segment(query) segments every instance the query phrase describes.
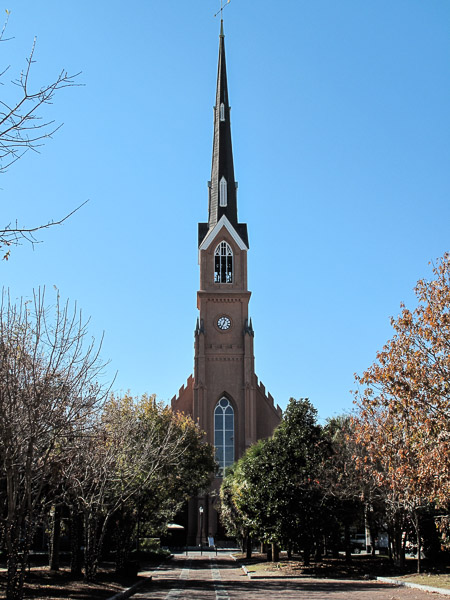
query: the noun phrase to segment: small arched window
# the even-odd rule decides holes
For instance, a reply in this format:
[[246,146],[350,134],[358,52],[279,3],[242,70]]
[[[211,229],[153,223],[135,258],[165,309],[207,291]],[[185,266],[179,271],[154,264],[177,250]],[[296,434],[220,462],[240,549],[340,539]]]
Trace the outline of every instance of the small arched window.
[[214,413],[214,435],[215,459],[219,466],[218,475],[223,476],[225,468],[231,466],[234,462],[234,410],[227,398],[222,397],[216,406]]
[[215,263],[214,272],[214,283],[233,283],[233,251],[227,242],[223,241],[216,247],[214,259]]
[[226,207],[227,205],[227,182],[224,176],[222,176],[219,186],[219,202],[221,207]]
[[220,106],[220,121],[225,121],[225,108],[224,103],[221,103]]

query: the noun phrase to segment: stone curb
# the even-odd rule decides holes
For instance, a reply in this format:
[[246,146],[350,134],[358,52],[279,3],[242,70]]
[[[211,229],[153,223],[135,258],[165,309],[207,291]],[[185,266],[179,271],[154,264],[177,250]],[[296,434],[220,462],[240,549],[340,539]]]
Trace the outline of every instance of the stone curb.
[[170,554],[152,571],[141,571],[141,574],[139,575],[142,579],[134,584],[129,588],[121,592],[120,592],[109,598],[106,600],[124,600],[134,594],[139,587],[143,585],[152,581],[152,577],[151,573],[155,570],[158,570],[164,562],[172,559],[174,555]]
[[311,579],[310,577],[306,577],[302,575],[284,575],[254,574],[254,572],[250,571],[243,565],[240,566],[244,572],[250,580],[285,580],[300,579],[307,580]]
[[402,580],[391,578],[381,577],[377,577],[377,581],[394,584],[401,586],[420,590],[450,596],[450,589],[443,588],[439,588],[408,582]]
[[[420,590],[450,596],[450,589],[442,588],[437,588],[420,584],[411,583],[396,579],[392,578],[381,577],[377,577],[376,580],[381,582],[388,583]],[[284,578],[287,579],[287,577],[281,576],[270,577],[265,577],[256,575],[252,575],[247,568],[243,565],[240,566],[249,579],[280,579]],[[230,557],[237,562],[237,560],[234,556],[230,554]],[[295,576],[291,578],[302,578],[298,576]]]
[[107,599],[108,600],[124,600],[134,594],[137,590],[140,587],[146,583],[152,581],[152,576],[144,576],[141,580],[132,585],[131,587],[123,591],[118,593]]
[[249,579],[252,579],[251,575],[248,570],[244,565],[241,565],[241,567],[242,569]]
[[[243,570],[244,574],[246,574],[249,579],[252,579],[252,577],[247,568],[243,565],[241,565],[241,569]],[[236,562],[238,562],[238,560],[234,555],[230,554],[230,558],[232,559]]]

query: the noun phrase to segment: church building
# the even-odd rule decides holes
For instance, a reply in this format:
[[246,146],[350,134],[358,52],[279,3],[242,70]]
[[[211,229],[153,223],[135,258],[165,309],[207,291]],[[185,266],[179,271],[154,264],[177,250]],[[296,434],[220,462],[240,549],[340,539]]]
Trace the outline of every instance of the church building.
[[249,247],[247,224],[239,222],[237,207],[237,184],[234,173],[223,25],[221,21],[216,99],[214,110],[214,128],[211,179],[208,183],[208,222],[198,224],[198,251],[200,270],[200,288],[197,294],[198,317],[195,332],[194,355],[194,372],[172,400],[172,410],[189,414],[206,434],[206,440],[215,446],[218,469],[210,493],[189,502],[187,519],[187,543],[192,546],[209,535],[222,540],[221,529],[214,506],[214,497],[220,487],[224,470],[242,456],[246,449],[260,439],[269,437],[280,421],[282,412],[255,374],[253,345],[254,333],[249,312],[250,291],[247,286],[247,254]]

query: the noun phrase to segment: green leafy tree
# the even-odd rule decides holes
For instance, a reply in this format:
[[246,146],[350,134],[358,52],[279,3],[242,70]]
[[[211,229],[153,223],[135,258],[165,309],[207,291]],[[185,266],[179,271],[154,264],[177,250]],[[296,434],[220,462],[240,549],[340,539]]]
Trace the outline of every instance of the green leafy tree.
[[248,489],[248,478],[252,470],[252,464],[262,452],[264,447],[267,442],[263,440],[252,446],[246,453],[242,459],[227,469],[220,490],[220,496],[219,515],[228,535],[241,541],[242,549],[246,548],[247,557],[251,558],[251,542],[252,536],[259,536],[258,522],[259,508],[256,502],[257,498],[250,496]]
[[[215,467],[212,448],[202,442],[202,433],[191,419],[172,411],[161,403],[157,403],[153,395],[134,399],[129,394],[122,396],[113,396],[105,406],[97,426],[95,435],[77,437],[72,460],[67,465],[65,476],[68,503],[72,502],[72,511],[84,515],[85,577],[89,581],[95,578],[104,541],[109,528],[113,522],[122,547],[125,551],[133,529],[130,524],[134,524],[138,514],[156,527],[166,522],[184,500],[199,487],[208,484]],[[120,558],[121,564],[126,559],[126,551]]]
[[282,421],[274,433],[273,440],[276,452],[276,472],[278,479],[277,491],[278,531],[278,540],[286,545],[293,544],[303,550],[305,562],[308,563],[311,552],[321,533],[323,497],[323,490],[319,480],[320,468],[326,448],[321,427],[317,422],[317,411],[307,399],[295,400],[291,399],[285,412]]
[[280,424],[270,439],[264,440],[251,447],[237,464],[232,475],[232,483],[230,490],[232,501],[240,520],[252,535],[274,545],[283,545],[289,548],[293,545],[302,549],[307,563],[320,530],[322,501],[323,495],[318,477],[323,456],[324,446],[321,427],[316,422],[317,412],[308,400],[299,400],[291,399]]
[[351,562],[351,555],[352,549],[350,537],[350,528],[363,520],[364,506],[370,503],[371,496],[369,487],[365,486],[361,472],[357,469],[354,456],[359,450],[354,440],[351,418],[347,416],[339,416],[328,420],[323,431],[327,444],[327,451],[324,458],[320,475],[320,479],[324,494],[324,504],[328,533],[334,556],[337,557],[340,544],[341,529],[344,533],[344,542],[347,562]]

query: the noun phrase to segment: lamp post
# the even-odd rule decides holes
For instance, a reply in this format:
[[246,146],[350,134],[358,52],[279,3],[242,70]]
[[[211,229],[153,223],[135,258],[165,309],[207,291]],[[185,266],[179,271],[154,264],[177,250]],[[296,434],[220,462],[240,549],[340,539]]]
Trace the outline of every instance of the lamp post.
[[203,520],[203,512],[204,510],[202,505],[200,505],[199,508],[200,529],[200,542],[201,556],[202,554],[202,538]]

